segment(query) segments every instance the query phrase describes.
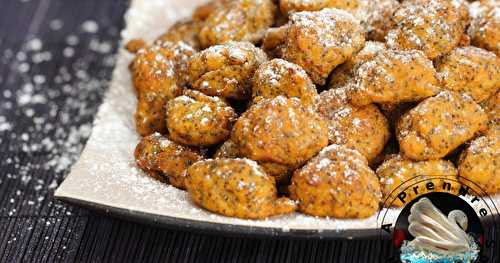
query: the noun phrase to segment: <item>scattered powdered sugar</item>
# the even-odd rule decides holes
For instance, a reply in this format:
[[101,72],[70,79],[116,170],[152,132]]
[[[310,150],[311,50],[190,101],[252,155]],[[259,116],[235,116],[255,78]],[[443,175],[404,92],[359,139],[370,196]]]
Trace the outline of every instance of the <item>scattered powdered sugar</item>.
[[81,25],[82,29],[84,32],[93,33],[97,33],[99,29],[99,27],[98,23],[92,20],[87,20]]
[[[208,212],[194,205],[185,192],[157,181],[145,175],[135,164],[133,152],[139,138],[136,132],[133,117],[136,101],[127,67],[133,57],[121,48],[110,89],[99,111],[95,127],[78,163],[74,166],[72,172],[56,192],[56,196],[76,199],[124,209],[132,214],[147,213],[155,216],[155,220],[161,221],[167,217],[223,224],[229,229],[233,225],[241,225],[251,227],[259,227],[276,228],[282,231],[308,230],[325,231],[341,231],[347,229],[377,229],[377,216],[375,215],[367,219],[345,219],[319,218],[297,213],[263,220],[247,220],[226,217]],[[125,41],[135,38],[141,37],[151,41],[166,28],[178,19],[178,13],[183,14],[203,1],[175,1],[151,0],[149,1],[134,1],[126,16],[127,28],[121,33]],[[397,217],[399,210],[389,208],[386,221],[393,220]],[[276,98],[272,103],[283,104],[288,101],[283,98]],[[234,59],[239,59],[239,54],[233,54]],[[257,167],[253,161],[248,161],[250,165]],[[184,100],[189,100],[189,97],[180,97]],[[335,145],[326,149],[334,150]],[[353,158],[364,160],[361,156]],[[353,155],[360,155],[355,150]],[[180,10],[176,14],[172,10]]]
[[[45,44],[42,36],[32,36],[19,50],[7,49],[0,52],[0,58],[3,64],[10,65],[12,73],[8,80],[13,89],[8,86],[0,93],[2,101],[0,107],[0,138],[8,138],[9,143],[5,145],[6,150],[29,156],[41,154],[47,162],[41,163],[31,162],[29,158],[15,157],[0,161],[15,168],[16,174],[7,174],[5,178],[19,180],[24,188],[27,184],[41,197],[26,201],[29,206],[39,206],[44,200],[42,195],[54,191],[73,163],[77,160],[86,139],[90,136],[93,118],[96,112],[98,104],[108,85],[108,73],[114,65],[115,56],[112,52],[113,46],[118,44],[103,40],[107,35],[99,36],[86,29],[89,34],[85,41],[79,41],[76,35],[66,36],[66,45],[57,50]],[[56,31],[63,27],[63,21],[54,20],[49,23],[50,30]],[[52,73],[41,69],[53,64],[55,55],[60,60]],[[90,45],[94,43],[109,43],[106,49],[93,50]],[[39,171],[50,170],[51,179],[41,177],[35,178],[31,174],[44,174]],[[85,55],[73,58],[75,51],[66,51],[73,48],[86,51]],[[19,211],[13,208],[8,211],[8,215],[16,215]],[[96,63],[104,65],[96,68]]]

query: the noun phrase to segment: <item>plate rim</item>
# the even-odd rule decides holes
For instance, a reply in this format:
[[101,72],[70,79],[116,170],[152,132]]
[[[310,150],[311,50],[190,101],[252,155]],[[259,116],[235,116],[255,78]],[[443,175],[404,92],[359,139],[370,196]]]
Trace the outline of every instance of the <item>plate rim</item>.
[[286,239],[323,239],[368,240],[381,239],[380,233],[380,229],[376,228],[352,229],[343,229],[333,230],[327,229],[323,230],[295,229],[284,230],[280,228],[229,224],[188,219],[150,213],[134,210],[111,206],[86,200],[79,199],[65,196],[55,196],[56,200],[89,208],[95,211],[103,213],[110,216],[141,224],[164,228],[174,230],[194,233],[199,234],[205,234],[230,237],[269,238]]

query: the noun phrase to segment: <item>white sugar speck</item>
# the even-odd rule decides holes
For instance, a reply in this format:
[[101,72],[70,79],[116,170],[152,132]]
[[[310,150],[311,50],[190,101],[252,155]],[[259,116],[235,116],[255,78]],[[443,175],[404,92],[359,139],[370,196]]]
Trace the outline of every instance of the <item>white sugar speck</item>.
[[98,32],[99,28],[99,26],[96,21],[90,20],[88,20],[83,23],[82,23],[81,27],[84,32],[93,33],[94,33]]
[[28,41],[26,45],[28,50],[36,51],[40,51],[38,50],[42,49],[42,41],[38,38],[34,38],[29,41]]
[[55,19],[50,22],[49,27],[51,30],[56,31],[60,30],[63,26],[64,24],[62,20],[58,19]]

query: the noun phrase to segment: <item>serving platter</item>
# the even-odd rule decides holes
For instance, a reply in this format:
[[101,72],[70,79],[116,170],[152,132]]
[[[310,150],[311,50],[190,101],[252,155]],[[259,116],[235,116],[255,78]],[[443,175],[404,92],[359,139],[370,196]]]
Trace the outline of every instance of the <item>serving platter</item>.
[[[135,130],[133,115],[137,103],[134,93],[128,69],[132,56],[123,49],[123,44],[131,39],[140,38],[150,41],[162,33],[172,24],[180,18],[189,16],[194,8],[203,2],[199,0],[184,1],[180,0],[151,0],[145,1],[137,0],[132,2],[125,16],[126,26],[122,33],[122,42],[110,87],[98,113],[92,133],[79,160],[72,168],[71,172],[55,193],[55,198],[104,211],[110,214],[139,222],[192,231],[233,235],[242,235],[309,238],[348,238],[377,237],[379,232],[376,214],[366,219],[338,219],[313,217],[298,213],[261,220],[245,220],[217,215],[201,209],[192,203],[185,192],[150,178],[137,168],[133,156],[133,150],[140,139]],[[386,214],[386,220],[395,221],[400,209],[383,209],[382,213]]]

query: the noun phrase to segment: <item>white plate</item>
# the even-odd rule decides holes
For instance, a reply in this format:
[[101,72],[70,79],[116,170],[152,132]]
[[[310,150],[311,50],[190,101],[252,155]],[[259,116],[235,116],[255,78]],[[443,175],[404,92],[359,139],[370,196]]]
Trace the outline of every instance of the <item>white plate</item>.
[[[171,227],[235,234],[244,234],[313,237],[356,237],[378,235],[377,215],[361,220],[346,220],[317,218],[297,213],[265,220],[245,220],[217,215],[199,208],[190,201],[185,192],[151,179],[136,167],[133,156],[133,152],[139,138],[136,132],[133,118],[136,102],[127,66],[133,57],[121,47],[110,88],[98,113],[93,131],[79,160],[73,167],[71,172],[55,193],[56,198],[97,208],[141,222],[150,223],[154,222]],[[173,23],[180,18],[189,16],[193,8],[204,1],[166,0],[135,0],[126,14],[127,27],[122,33],[123,43],[134,38],[142,38],[150,41],[162,33]],[[389,208],[386,220],[394,220],[400,210]]]

